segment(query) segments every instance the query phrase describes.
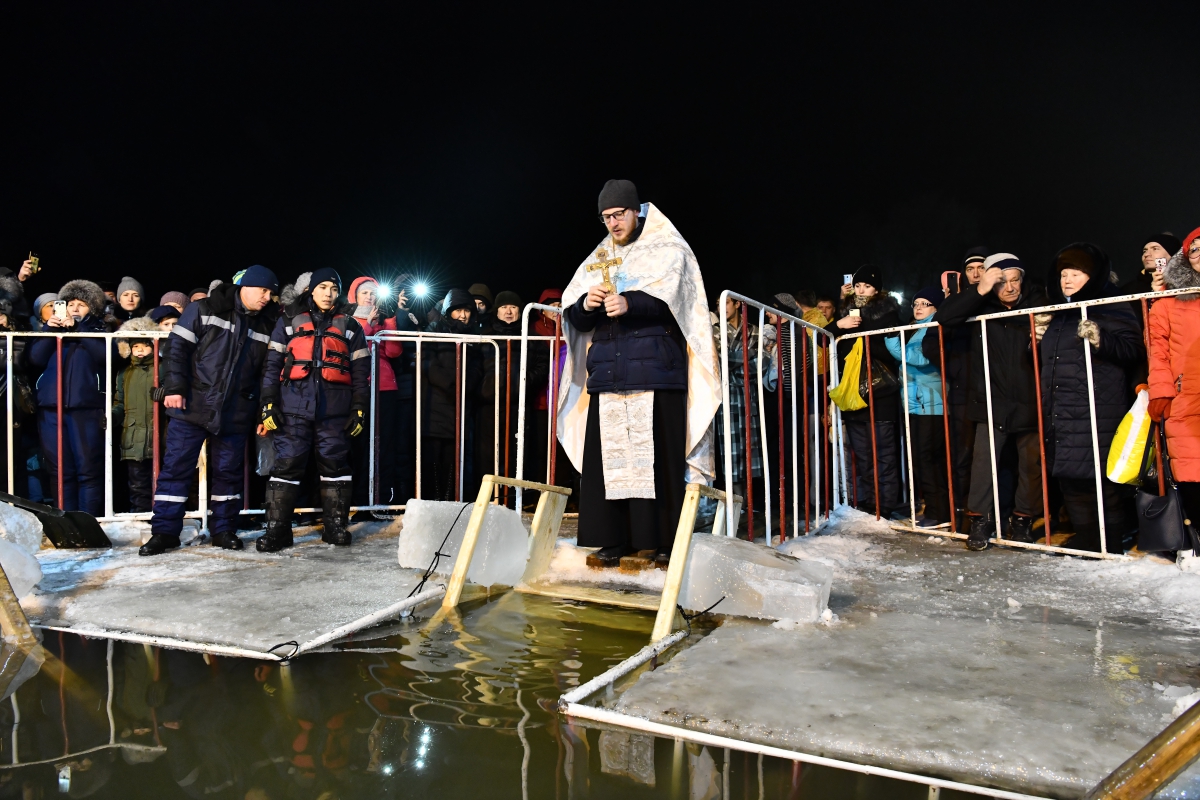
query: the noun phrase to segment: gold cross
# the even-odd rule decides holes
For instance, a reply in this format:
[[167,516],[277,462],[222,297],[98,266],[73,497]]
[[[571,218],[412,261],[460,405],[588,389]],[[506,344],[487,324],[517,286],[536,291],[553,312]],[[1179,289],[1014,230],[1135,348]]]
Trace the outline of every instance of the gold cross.
[[616,293],[617,290],[610,277],[609,270],[611,268],[619,266],[623,263],[623,259],[619,257],[608,260],[606,250],[601,249],[596,252],[596,257],[600,260],[596,263],[587,265],[587,271],[591,272],[601,269],[603,278],[603,287],[610,293]]

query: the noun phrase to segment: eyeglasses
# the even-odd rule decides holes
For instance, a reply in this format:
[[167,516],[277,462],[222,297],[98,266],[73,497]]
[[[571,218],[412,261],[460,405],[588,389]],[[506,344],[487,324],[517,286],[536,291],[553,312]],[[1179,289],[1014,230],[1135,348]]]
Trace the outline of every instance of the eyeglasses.
[[914,309],[920,309],[935,308],[934,305],[926,301],[913,302],[912,307]]
[[606,214],[602,213],[597,216],[604,225],[608,225],[611,221],[624,219],[629,209],[623,209],[612,214]]

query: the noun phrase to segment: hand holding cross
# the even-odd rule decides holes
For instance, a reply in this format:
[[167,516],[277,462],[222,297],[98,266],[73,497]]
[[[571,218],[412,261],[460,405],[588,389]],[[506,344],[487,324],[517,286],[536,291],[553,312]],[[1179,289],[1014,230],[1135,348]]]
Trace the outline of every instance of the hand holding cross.
[[610,268],[619,267],[623,262],[623,258],[617,257],[608,260],[606,250],[600,249],[596,254],[599,262],[587,265],[586,269],[590,272],[601,270],[603,279],[602,285],[608,293],[612,294],[617,292],[615,284],[611,280],[609,272]]

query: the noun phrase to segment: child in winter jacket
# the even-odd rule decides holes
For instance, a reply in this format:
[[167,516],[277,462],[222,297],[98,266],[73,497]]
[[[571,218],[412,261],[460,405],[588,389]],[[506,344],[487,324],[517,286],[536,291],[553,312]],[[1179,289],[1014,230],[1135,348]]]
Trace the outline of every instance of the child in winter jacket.
[[[130,362],[117,376],[113,410],[114,423],[120,426],[121,434],[119,459],[127,462],[130,504],[130,510],[136,513],[149,512],[152,506],[154,405],[153,340],[148,338],[120,340],[129,347]],[[137,317],[122,324],[119,331],[157,331],[159,325],[147,317]]]
[[[925,505],[924,513],[916,524],[921,527],[934,527],[950,520],[942,388],[942,378],[937,364],[931,362],[924,352],[923,343],[926,336],[938,336],[937,329],[929,328],[911,332],[904,345],[907,378],[907,398],[913,467],[916,474],[915,483],[920,486]],[[944,296],[939,287],[927,287],[916,294],[913,303],[914,323],[931,323]],[[900,363],[901,359],[900,337],[885,338],[888,351]],[[897,370],[902,378],[904,370]]]

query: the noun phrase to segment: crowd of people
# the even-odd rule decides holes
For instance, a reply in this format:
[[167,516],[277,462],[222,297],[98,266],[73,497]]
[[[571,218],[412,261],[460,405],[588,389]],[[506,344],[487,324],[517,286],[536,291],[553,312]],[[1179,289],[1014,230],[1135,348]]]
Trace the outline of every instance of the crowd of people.
[[[1123,282],[1105,252],[1094,244],[1078,241],[1059,250],[1044,273],[1025,264],[1013,253],[990,253],[983,247],[968,250],[959,268],[942,273],[940,282],[916,291],[907,310],[886,287],[880,270],[867,264],[848,277],[836,308],[807,291],[778,295],[774,306],[841,337],[834,348],[843,374],[859,334],[933,321],[939,325],[918,329],[874,335],[862,355],[862,408],[841,411],[850,464],[852,502],[860,509],[895,520],[908,519],[915,506],[918,526],[932,528],[954,521],[972,550],[984,550],[993,536],[1029,544],[1049,532],[1072,534],[1063,546],[1087,551],[1101,550],[1099,506],[1104,506],[1104,542],[1108,552],[1123,552],[1136,544],[1137,520],[1133,505],[1134,486],[1100,481],[1102,505],[1097,502],[1096,462],[1103,470],[1115,435],[1140,389],[1148,390],[1150,418],[1165,428],[1168,461],[1190,518],[1200,513],[1200,458],[1194,455],[1200,434],[1195,386],[1196,293],[1153,297],[1162,291],[1200,288],[1200,232],[1198,228],[1181,241],[1169,232],[1146,238],[1137,272]],[[791,353],[784,326],[761,333],[774,362],[767,375],[782,370],[785,392],[775,399],[775,385],[762,386],[768,402],[784,402],[787,454],[782,461],[790,495]],[[743,481],[745,443],[741,425],[734,424],[735,482]],[[1147,293],[1147,300],[1101,302],[1045,313],[1038,308]],[[731,370],[742,370],[741,341],[731,328]],[[818,381],[808,377],[809,409],[829,408],[814,400]],[[744,413],[735,395],[741,374],[731,376],[731,410]],[[810,504],[821,488],[818,474],[809,492]],[[1008,314],[987,320],[986,341],[979,315]],[[757,458],[751,458],[752,479],[760,477]],[[907,452],[910,447],[913,476],[907,481]],[[750,323],[751,351],[758,335]],[[770,432],[775,412],[765,414]]]
[[[421,439],[421,497],[444,500],[471,497],[499,449],[500,473],[516,475],[523,300],[512,290],[493,293],[485,283],[449,289],[439,301],[417,307],[412,276],[355,278],[344,292],[336,270],[316,270],[283,287],[267,268],[256,266],[188,292],[169,291],[152,304],[133,276],[110,285],[79,279],[28,300],[23,289],[37,265],[27,260],[16,273],[0,269],[0,330],[62,333],[57,337],[14,337],[12,383],[0,369],[0,392],[13,392],[15,493],[68,510],[104,513],[105,435],[112,436],[115,512],[155,512],[156,553],[175,547],[184,510],[197,505],[196,455],[206,441],[216,543],[237,548],[237,514],[247,506],[267,509],[267,532],[257,546],[267,552],[291,545],[292,509],[311,503],[326,511],[327,542],[349,544],[345,523],[350,505],[402,505],[416,495],[417,441]],[[906,519],[915,505],[920,527],[937,527],[954,519],[971,549],[984,549],[994,535],[1030,543],[1050,530],[1074,533],[1067,546],[1092,551],[1101,549],[1092,429],[1093,409],[1101,463],[1140,386],[1148,386],[1152,419],[1164,423],[1172,468],[1188,510],[1200,515],[1200,392],[1193,387],[1200,306],[1191,295],[1151,296],[1167,289],[1200,289],[1200,228],[1181,240],[1166,232],[1147,238],[1137,273],[1123,283],[1100,247],[1082,242],[1063,247],[1043,273],[1013,255],[972,248],[959,265],[903,303],[872,264],[849,275],[836,299],[808,289],[775,295],[761,330],[756,312],[733,299],[710,314],[718,353],[723,327],[729,343],[730,462],[736,492],[752,491],[764,503],[763,462],[769,460],[773,485],[782,462],[788,511],[799,482],[792,479],[792,391],[805,432],[822,431],[809,452],[809,513],[829,492],[828,470],[814,465],[829,433],[830,357],[843,374],[861,334],[931,321],[939,326],[869,336],[863,357],[863,407],[841,413],[855,506],[888,518]],[[553,378],[564,371],[565,344],[539,341],[528,349],[526,477],[542,478],[554,461],[554,482],[578,488],[580,477],[558,443],[550,447]],[[1119,552],[1135,543],[1136,523],[1129,487],[1101,481],[1107,548]],[[1140,301],[1089,305],[1086,317],[1077,309],[991,318],[985,336],[977,316],[1151,292],[1147,316]],[[426,338],[419,365],[412,333],[494,336],[499,344]],[[550,338],[562,333],[557,313],[532,313],[529,333]],[[783,313],[842,338],[825,350],[825,337],[794,336]],[[718,481],[724,481],[726,433],[721,413],[714,420]],[[155,339],[85,337],[80,332],[174,333]],[[560,307],[563,291],[549,287],[536,299]],[[112,404],[113,431],[105,432],[106,404]],[[391,331],[401,337],[369,341]],[[422,390],[419,428],[416,391]]]

